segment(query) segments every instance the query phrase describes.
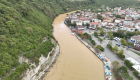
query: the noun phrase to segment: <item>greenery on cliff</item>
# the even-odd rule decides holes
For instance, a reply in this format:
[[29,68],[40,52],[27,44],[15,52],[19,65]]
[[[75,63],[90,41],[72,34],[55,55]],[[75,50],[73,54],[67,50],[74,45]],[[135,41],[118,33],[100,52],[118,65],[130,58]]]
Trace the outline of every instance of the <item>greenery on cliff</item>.
[[[48,52],[51,51],[54,46],[51,42],[51,38],[55,39],[54,38],[52,34],[52,28],[53,30],[52,23],[53,20],[58,14],[70,11],[75,10],[82,8],[87,8],[88,6],[86,5],[91,5],[91,2],[94,3],[94,1],[80,2],[71,2],[63,0],[0,0],[0,47],[0,78],[7,80],[20,80],[23,75],[21,76],[22,73],[29,68],[28,64],[24,63],[20,64],[18,60],[19,59],[19,55],[22,55],[34,62],[35,62],[37,66],[39,62],[39,57],[40,57],[42,53],[45,56],[47,56]],[[43,39],[43,37],[47,37],[48,38],[46,42],[42,43]]]

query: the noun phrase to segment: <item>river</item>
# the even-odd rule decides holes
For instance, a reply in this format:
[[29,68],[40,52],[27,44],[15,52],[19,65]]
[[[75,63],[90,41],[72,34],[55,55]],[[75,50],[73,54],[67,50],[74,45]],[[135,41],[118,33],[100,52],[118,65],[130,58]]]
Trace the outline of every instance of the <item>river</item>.
[[54,28],[54,32],[53,34],[56,39],[60,45],[60,54],[56,62],[50,70],[50,71],[45,77],[43,80],[104,80],[104,73],[103,62],[97,58],[95,54],[94,54],[83,44],[73,35],[71,35],[71,33],[69,29],[64,23],[63,20],[64,22],[67,13],[63,14],[62,14],[55,18],[54,22],[53,23]]

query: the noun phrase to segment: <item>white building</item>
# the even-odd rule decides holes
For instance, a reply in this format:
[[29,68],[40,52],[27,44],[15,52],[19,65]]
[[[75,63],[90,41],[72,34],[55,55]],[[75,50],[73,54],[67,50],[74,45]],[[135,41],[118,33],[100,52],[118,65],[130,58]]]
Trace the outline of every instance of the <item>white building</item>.
[[134,32],[135,30],[135,28],[131,26],[125,25],[126,26],[121,26],[120,28],[121,30],[125,30],[130,32]]

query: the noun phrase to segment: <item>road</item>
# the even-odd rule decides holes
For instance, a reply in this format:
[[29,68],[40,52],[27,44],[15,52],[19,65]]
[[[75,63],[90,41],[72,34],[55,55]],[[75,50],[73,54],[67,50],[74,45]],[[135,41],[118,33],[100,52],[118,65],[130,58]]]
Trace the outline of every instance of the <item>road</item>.
[[[103,40],[103,41],[101,44],[100,41],[95,37],[93,37],[95,36],[91,34],[94,34],[94,30],[86,30],[84,31],[91,35],[93,40],[98,44],[105,48],[105,51],[104,52],[100,52],[105,55],[109,58],[111,62],[115,61],[115,60],[119,62],[121,66],[122,65],[125,66],[122,60],[115,54],[109,50],[106,46],[110,40]],[[131,57],[138,61],[139,63],[140,61],[140,56],[136,55],[136,54],[129,50],[126,50],[126,46],[125,48],[122,47],[122,44],[119,48],[119,50],[124,49],[124,53],[124,54],[126,58]],[[133,77],[135,79],[133,80],[138,80],[133,74],[133,72],[128,69],[129,75]],[[121,43],[114,40],[112,42],[112,46],[116,46],[114,45],[119,44]],[[102,37],[101,37],[102,39],[104,38]]]

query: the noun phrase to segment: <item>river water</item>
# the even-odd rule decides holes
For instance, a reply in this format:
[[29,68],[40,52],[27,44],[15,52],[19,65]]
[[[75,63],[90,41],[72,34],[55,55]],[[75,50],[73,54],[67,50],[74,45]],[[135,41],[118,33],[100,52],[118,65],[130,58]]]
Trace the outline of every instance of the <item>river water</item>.
[[64,22],[67,12],[66,14],[62,14],[57,17],[56,18],[53,23],[54,29],[54,36],[60,45],[60,54],[56,62],[52,68],[51,68],[49,73],[45,76],[44,80],[104,80],[104,70],[102,61],[101,61],[83,44],[73,35],[71,35],[71,33],[69,29],[64,23],[63,20]]

